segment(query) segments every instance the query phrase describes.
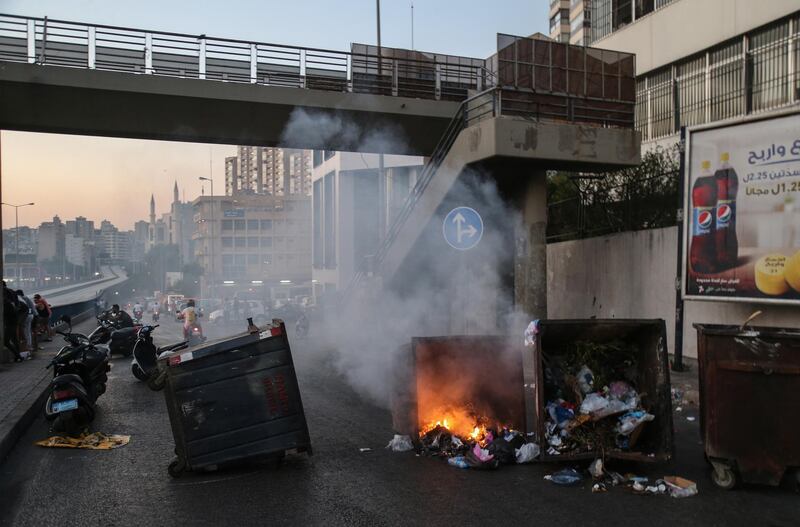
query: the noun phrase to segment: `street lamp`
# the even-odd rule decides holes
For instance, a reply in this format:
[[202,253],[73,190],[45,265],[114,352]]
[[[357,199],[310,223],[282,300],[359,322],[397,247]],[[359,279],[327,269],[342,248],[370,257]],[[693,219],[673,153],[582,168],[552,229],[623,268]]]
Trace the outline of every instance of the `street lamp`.
[[[206,177],[200,176],[198,179],[202,181],[210,181],[211,213],[211,233],[209,237],[210,272],[212,285],[213,285],[214,275],[214,227],[215,223],[214,219],[214,203],[213,198],[214,194],[213,189],[213,179],[210,177]],[[213,296],[211,292],[209,290],[209,296]]]
[[20,274],[19,247],[19,232],[18,209],[25,206],[31,206],[35,204],[33,202],[29,203],[16,205],[4,202],[2,202],[2,205],[8,205],[6,206],[14,207],[15,211],[16,228],[15,229],[15,248],[16,256],[15,254],[16,272],[16,285],[18,289],[20,286],[19,284],[21,279]]

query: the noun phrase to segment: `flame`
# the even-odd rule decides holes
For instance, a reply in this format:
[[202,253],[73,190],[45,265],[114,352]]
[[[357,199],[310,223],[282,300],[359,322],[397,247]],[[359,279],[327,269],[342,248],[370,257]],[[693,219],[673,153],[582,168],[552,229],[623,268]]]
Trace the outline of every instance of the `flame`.
[[[485,417],[477,416],[473,414],[466,408],[457,408],[450,407],[446,408],[438,408],[435,414],[436,418],[431,418],[421,421],[426,424],[420,427],[420,436],[424,435],[434,429],[441,426],[448,430],[454,435],[466,441],[476,442],[484,446],[487,444],[487,434],[489,429],[486,424],[491,424],[491,420]],[[504,426],[495,422],[496,430],[502,430]]]

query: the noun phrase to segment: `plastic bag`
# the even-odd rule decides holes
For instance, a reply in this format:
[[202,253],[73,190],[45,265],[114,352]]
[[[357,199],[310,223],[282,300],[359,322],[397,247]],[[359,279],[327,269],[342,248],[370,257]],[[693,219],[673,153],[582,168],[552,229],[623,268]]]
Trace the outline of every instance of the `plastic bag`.
[[583,479],[580,473],[573,469],[565,469],[550,475],[546,475],[544,479],[559,485],[570,486],[580,483]]
[[528,463],[532,461],[538,457],[540,453],[540,448],[538,444],[534,443],[529,443],[522,445],[519,449],[515,449],[516,463],[521,464]]
[[457,456],[455,457],[448,458],[448,464],[459,468],[466,469],[470,468],[470,466],[466,460],[464,456]]
[[538,333],[539,319],[530,322],[526,329],[524,333],[524,345],[529,347],[535,345],[535,337]]
[[589,394],[593,389],[594,376],[592,371],[585,364],[578,373],[577,376],[577,381],[580,388],[583,394]]
[[590,393],[584,400],[581,405],[580,410],[581,414],[588,414],[602,410],[609,405],[609,400],[598,393]]
[[411,438],[407,435],[403,435],[395,434],[392,440],[387,444],[386,448],[390,448],[392,451],[399,452],[403,452],[413,450],[414,447],[412,443]]
[[640,410],[641,411],[635,411],[629,412],[620,417],[620,420],[616,430],[618,434],[626,436],[631,434],[641,423],[654,420],[655,416]]

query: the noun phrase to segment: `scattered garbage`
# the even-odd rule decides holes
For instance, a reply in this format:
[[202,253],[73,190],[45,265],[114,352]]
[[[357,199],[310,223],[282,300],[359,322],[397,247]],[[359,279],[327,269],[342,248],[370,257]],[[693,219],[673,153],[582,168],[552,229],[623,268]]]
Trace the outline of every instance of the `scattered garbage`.
[[698,493],[698,490],[695,482],[678,476],[664,476],[664,483],[668,487],[671,498],[682,498],[694,496]]
[[594,479],[598,479],[602,478],[604,474],[603,460],[599,458],[592,462],[588,469],[590,474]]
[[692,416],[688,416],[686,417],[687,421],[694,422],[696,419],[696,417]]
[[602,343],[583,341],[574,342],[554,355],[543,356],[546,405],[545,439],[549,455],[578,454],[585,452],[618,450],[627,451],[635,450],[640,434],[646,423],[653,421],[656,416],[643,407],[641,397],[635,387],[638,376],[637,358],[639,351],[637,347],[620,339]]
[[523,445],[518,449],[515,449],[515,455],[516,463],[521,464],[528,463],[532,461],[538,457],[540,453],[540,448],[538,444],[534,443],[527,443]]
[[35,442],[36,445],[44,447],[75,448],[98,450],[108,450],[117,448],[128,444],[130,440],[131,435],[109,435],[99,432],[95,432],[90,434],[82,434],[77,437],[55,436]]
[[592,492],[594,493],[603,492],[607,492],[608,489],[604,483],[595,483],[592,488]]
[[406,435],[395,434],[392,440],[388,443],[386,447],[396,452],[403,452],[413,450],[414,447],[410,437]]
[[363,447],[365,448],[360,448],[359,450],[361,453],[370,452],[372,449],[368,447]]
[[[518,431],[509,429],[494,430],[477,426],[469,436],[459,436],[448,428],[446,421],[434,426],[420,435],[419,443],[421,447],[419,454],[434,457],[445,457],[450,465],[461,468],[482,469],[497,469],[500,465],[529,463],[539,456],[541,452],[539,445],[534,442],[535,434],[525,435]],[[412,443],[408,436],[396,436],[386,447],[398,451]]]
[[448,464],[459,468],[466,469],[470,468],[469,464],[464,456],[457,456],[448,458]]
[[544,479],[563,486],[571,486],[579,484],[583,480],[583,476],[575,469],[569,468],[570,469],[565,469],[550,475],[546,475]]

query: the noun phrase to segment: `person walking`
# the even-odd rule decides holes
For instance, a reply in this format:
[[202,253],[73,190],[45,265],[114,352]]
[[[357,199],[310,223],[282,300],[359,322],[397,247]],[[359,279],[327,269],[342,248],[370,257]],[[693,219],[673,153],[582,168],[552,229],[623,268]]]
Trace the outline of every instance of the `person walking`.
[[33,337],[33,323],[36,310],[34,302],[24,294],[22,289],[15,291],[21,304],[25,306],[28,310],[20,310],[20,323],[27,350],[27,355],[24,356],[25,359],[32,359],[32,354],[36,347],[36,343]]

